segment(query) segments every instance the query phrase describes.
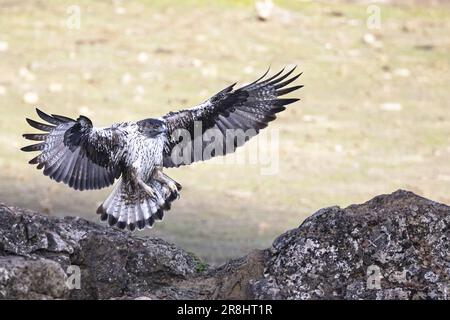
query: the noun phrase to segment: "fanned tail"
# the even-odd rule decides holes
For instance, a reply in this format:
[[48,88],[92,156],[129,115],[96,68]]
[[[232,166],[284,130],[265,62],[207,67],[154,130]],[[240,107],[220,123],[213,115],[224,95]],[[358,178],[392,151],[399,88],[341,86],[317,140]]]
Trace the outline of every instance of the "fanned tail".
[[172,202],[179,197],[179,191],[182,187],[176,183],[177,190],[172,192],[168,186],[156,180],[152,180],[148,182],[148,186],[154,191],[154,196],[149,195],[143,188],[138,187],[138,190],[133,189],[121,179],[120,179],[109,196],[103,204],[98,207],[97,211],[102,221],[107,221],[110,226],[116,226],[121,229],[127,228],[132,231],[137,227],[139,229],[150,228],[154,225],[155,221],[161,221],[164,216],[164,211],[170,210]]

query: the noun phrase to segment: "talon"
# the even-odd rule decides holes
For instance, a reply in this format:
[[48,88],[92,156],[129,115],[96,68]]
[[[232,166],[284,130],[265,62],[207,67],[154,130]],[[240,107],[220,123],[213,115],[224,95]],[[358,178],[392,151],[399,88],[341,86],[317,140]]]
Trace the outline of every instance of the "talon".
[[166,201],[162,207],[163,209],[167,211],[171,209],[171,205],[170,201]]
[[156,194],[153,189],[141,180],[137,182],[139,183],[139,184],[149,196],[155,199],[156,199]]
[[152,188],[147,185],[145,185],[144,189],[147,193],[147,194],[153,198],[156,198],[156,195]]
[[178,192],[172,192],[167,199],[168,199],[169,202],[171,202],[179,197],[179,196]]
[[155,170],[155,179],[168,187],[171,193],[179,192],[182,188],[182,186],[177,182],[163,173],[161,170],[157,170],[156,172]]
[[174,183],[170,181],[167,184],[167,185],[169,188],[172,194],[173,193],[178,193],[178,189],[175,183]]

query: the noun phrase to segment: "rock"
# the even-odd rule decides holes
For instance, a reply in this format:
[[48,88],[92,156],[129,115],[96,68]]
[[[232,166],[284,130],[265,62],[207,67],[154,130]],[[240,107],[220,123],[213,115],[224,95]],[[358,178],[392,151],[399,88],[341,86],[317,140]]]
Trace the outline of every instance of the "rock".
[[26,92],[23,96],[24,103],[25,102],[29,104],[36,104],[39,100],[39,95],[35,92]]
[[9,43],[6,41],[4,41],[0,40],[0,52],[4,52],[8,50],[9,48]]
[[210,272],[209,276],[213,281],[213,286],[214,290],[212,293],[211,298],[218,299],[247,299],[250,295],[250,285],[253,280],[260,279],[263,275],[265,262],[268,256],[268,250],[254,250],[246,256],[242,258],[234,259],[215,269]]
[[64,86],[60,83],[56,82],[51,82],[53,83],[50,83],[48,87],[48,91],[52,93],[57,93],[62,91],[63,87]]
[[270,249],[253,251],[245,257],[234,259],[217,268],[210,267],[194,256],[161,239],[137,237],[128,232],[103,226],[78,218],[50,218],[28,210],[0,205],[0,298],[13,299],[244,299],[252,298],[261,299],[447,299],[450,286],[449,231],[450,207],[428,200],[406,191],[398,191],[390,195],[379,196],[362,205],[353,205],[345,209],[334,207],[322,209],[308,218],[298,227],[278,237]]
[[59,264],[51,260],[40,258],[27,258],[16,256],[4,256],[0,258],[0,298],[15,299],[52,299],[64,297],[68,291],[66,284],[66,274]]
[[363,37],[363,42],[375,48],[379,48],[383,47],[383,44],[374,34],[370,33],[366,33]]
[[450,207],[425,199],[406,191],[398,191],[390,195],[379,196],[362,205],[353,205],[345,209],[334,207],[322,209],[307,219],[296,229],[286,232],[274,241],[264,278],[255,282],[252,286],[252,295],[258,299],[448,299],[450,284],[449,229],[450,221]]
[[284,24],[290,23],[292,19],[292,12],[289,11],[274,4],[272,0],[259,0],[255,2],[256,16],[258,20],[264,22],[275,19]]
[[255,3],[255,7],[258,19],[265,21],[269,19],[272,13],[272,11],[274,7],[272,0],[264,0],[262,1],[256,1]]
[[399,77],[410,77],[411,75],[411,71],[409,69],[405,68],[399,68],[394,70],[394,74]]
[[[63,294],[63,298],[96,299],[106,299],[124,296],[139,296],[150,290],[164,288],[198,273],[197,268],[197,260],[191,255],[162,240],[154,238],[140,238],[125,232],[98,225],[79,218],[67,218],[61,219],[46,217],[26,210],[0,205],[0,256],[10,258],[15,257],[26,257],[32,260],[20,260],[21,264],[32,268],[45,267],[49,261],[54,261],[65,272],[71,266],[79,267],[81,284],[80,289],[70,290]],[[35,291],[50,297],[57,297],[51,289],[51,285],[42,282],[42,288],[35,290],[31,287],[23,291],[20,295],[16,295],[14,290],[6,290],[2,298],[32,298]],[[1,266],[8,270],[18,263],[13,264],[4,262]],[[26,296],[26,292],[31,292],[31,296]],[[180,294],[175,297],[185,297]],[[43,262],[38,258],[44,258]]]

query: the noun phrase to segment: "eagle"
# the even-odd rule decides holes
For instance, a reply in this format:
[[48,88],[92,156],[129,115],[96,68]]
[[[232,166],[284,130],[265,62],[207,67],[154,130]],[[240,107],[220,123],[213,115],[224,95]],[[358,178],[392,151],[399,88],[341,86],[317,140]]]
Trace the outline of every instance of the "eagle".
[[[88,117],[80,115],[76,120],[65,116],[54,114],[49,115],[36,108],[37,115],[47,123],[38,122],[26,117],[28,125],[44,133],[23,134],[24,138],[40,142],[21,148],[26,152],[38,151],[41,153],[28,162],[33,165],[37,165],[37,169],[43,169],[43,174],[58,182],[62,182],[75,190],[93,190],[107,187],[118,181],[110,194],[97,210],[101,220],[121,229],[135,230],[153,226],[156,221],[162,220],[165,211],[170,210],[172,202],[179,198],[182,186],[163,172],[163,168],[173,168],[233,152],[276,118],[276,114],[284,110],[286,106],[300,99],[279,97],[301,88],[303,85],[288,86],[302,74],[292,75],[296,67],[288,71],[282,70],[267,79],[268,70],[258,80],[234,90],[236,82],[222,90],[204,102],[192,108],[170,113],[158,118],[149,118],[138,121],[117,123],[105,128],[96,128]],[[245,132],[244,136],[228,132]]]

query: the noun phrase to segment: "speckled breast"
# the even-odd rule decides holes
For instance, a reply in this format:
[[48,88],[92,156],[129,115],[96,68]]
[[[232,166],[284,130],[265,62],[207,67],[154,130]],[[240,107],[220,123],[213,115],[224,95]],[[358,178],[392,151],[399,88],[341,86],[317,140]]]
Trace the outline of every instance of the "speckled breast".
[[154,168],[162,166],[163,160],[163,153],[164,141],[162,137],[158,136],[154,138],[149,138],[139,133],[135,133],[131,138],[129,142],[128,152],[126,161],[128,165],[133,166],[141,177],[145,180],[149,179],[152,173]]

